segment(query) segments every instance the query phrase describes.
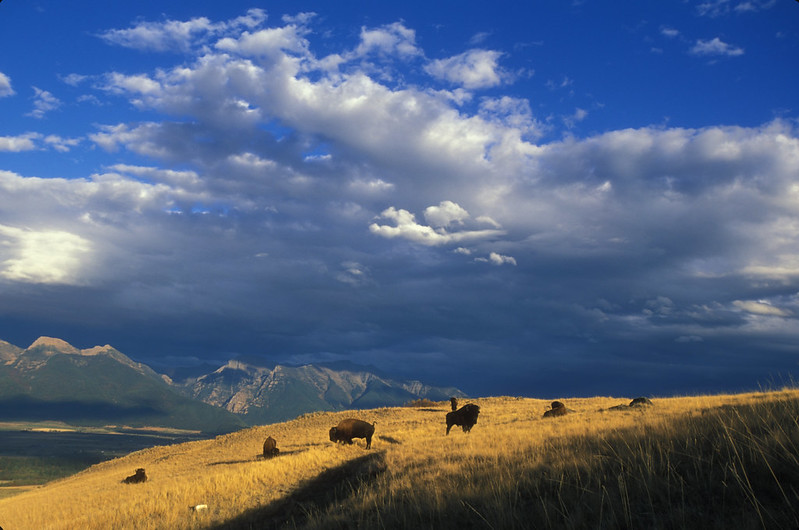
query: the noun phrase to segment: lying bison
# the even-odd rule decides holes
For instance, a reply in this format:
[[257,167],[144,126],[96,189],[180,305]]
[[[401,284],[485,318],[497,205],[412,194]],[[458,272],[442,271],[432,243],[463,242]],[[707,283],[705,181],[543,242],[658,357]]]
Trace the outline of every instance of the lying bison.
[[366,442],[366,449],[371,448],[371,442],[375,429],[375,425],[361,420],[349,418],[341,421],[336,427],[332,427],[329,432],[330,441],[336,443],[341,443],[352,444],[352,438],[365,438]]
[[122,482],[128,484],[142,483],[146,481],[147,477],[144,468],[137,468],[134,475],[129,476],[125,478]]
[[558,401],[553,401],[551,404],[551,409],[544,412],[543,417],[552,417],[563,416],[569,413],[574,412],[574,410],[567,408],[562,402]]
[[608,411],[609,410],[620,410],[639,409],[643,409],[653,405],[652,401],[645,397],[637,397],[630,402],[629,405],[621,404],[615,406],[609,407]]
[[446,434],[448,435],[452,426],[457,425],[462,427],[463,432],[468,433],[477,422],[478,415],[480,410],[479,406],[470,403],[455,411],[446,414],[446,426],[447,424]]
[[263,458],[271,458],[279,454],[279,450],[277,447],[276,440],[270,436],[266,438],[266,439],[263,445]]

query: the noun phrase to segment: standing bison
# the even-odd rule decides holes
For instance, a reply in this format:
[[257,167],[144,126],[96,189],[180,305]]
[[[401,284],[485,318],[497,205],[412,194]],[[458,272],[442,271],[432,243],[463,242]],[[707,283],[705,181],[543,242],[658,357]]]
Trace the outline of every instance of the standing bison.
[[446,426],[447,424],[446,434],[448,435],[452,426],[456,425],[461,426],[464,432],[468,433],[477,422],[480,407],[472,403],[465,405],[456,411],[450,412],[446,414]]
[[332,427],[329,432],[330,441],[335,443],[339,442],[341,443],[352,444],[352,438],[364,438],[366,441],[366,449],[371,448],[371,442],[375,429],[375,425],[364,421],[350,418],[341,421],[336,427]]
[[263,445],[263,458],[271,458],[279,454],[279,450],[277,447],[276,440],[270,436],[266,438],[266,439]]

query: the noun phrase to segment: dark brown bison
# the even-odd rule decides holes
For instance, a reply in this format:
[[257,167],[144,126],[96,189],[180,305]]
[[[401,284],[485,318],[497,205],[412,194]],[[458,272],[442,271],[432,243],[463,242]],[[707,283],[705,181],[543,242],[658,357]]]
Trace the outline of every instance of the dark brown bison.
[[147,477],[144,468],[137,468],[134,475],[129,476],[125,478],[122,482],[128,484],[142,483],[146,481]]
[[479,406],[470,403],[455,411],[446,414],[446,426],[447,424],[446,434],[448,435],[452,426],[457,425],[462,427],[463,432],[468,433],[477,422],[478,415],[480,410]]
[[341,421],[336,427],[332,427],[329,432],[330,441],[336,443],[341,443],[352,444],[352,438],[364,438],[366,441],[366,449],[371,448],[371,442],[375,429],[375,425],[361,420],[349,418]]
[[457,398],[453,397],[450,399],[451,405],[451,409],[453,412],[457,410],[458,401]]
[[635,409],[642,409],[653,405],[652,401],[645,397],[637,397],[632,400],[628,405],[622,404],[611,407],[607,410],[628,410],[632,408]]
[[276,440],[270,436],[266,438],[266,439],[263,445],[263,458],[271,458],[279,454],[279,450],[277,447]]
[[551,409],[544,412],[543,417],[552,417],[563,416],[569,413],[574,412],[572,409],[568,409],[562,402],[556,401],[551,402]]

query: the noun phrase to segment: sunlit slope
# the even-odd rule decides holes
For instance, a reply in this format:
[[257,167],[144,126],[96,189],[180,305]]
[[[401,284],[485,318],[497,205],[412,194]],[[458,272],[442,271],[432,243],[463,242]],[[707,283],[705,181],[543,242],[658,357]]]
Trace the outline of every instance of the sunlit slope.
[[[370,527],[407,528],[581,528],[602,526],[608,528],[796,528],[799,502],[799,391],[786,390],[768,393],[653,399],[654,405],[646,409],[607,410],[611,406],[629,403],[630,398],[559,399],[576,412],[560,418],[542,418],[549,401],[500,397],[470,400],[482,407],[478,423],[468,435],[457,429],[444,436],[448,403],[426,408],[387,408],[345,413],[318,413],[285,423],[256,427],[208,440],[145,450],[95,466],[74,476],[0,502],[0,525],[7,529],[72,528],[266,528],[284,525],[313,528]],[[361,439],[349,447],[328,442],[328,429],[349,415],[376,422],[376,437],[369,452]],[[259,459],[265,437],[275,437],[281,455],[271,460]],[[129,485],[119,482],[142,466],[150,479],[144,484]],[[188,507],[205,504],[206,510],[193,511]]]

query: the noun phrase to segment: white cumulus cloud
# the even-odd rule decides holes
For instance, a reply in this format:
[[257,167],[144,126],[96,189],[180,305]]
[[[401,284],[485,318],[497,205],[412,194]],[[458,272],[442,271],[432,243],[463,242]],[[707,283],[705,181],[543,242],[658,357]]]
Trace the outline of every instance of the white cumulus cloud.
[[516,259],[511,256],[503,255],[492,251],[489,255],[489,260],[492,264],[496,265],[500,265],[509,264],[515,266],[517,265]]
[[50,92],[40,89],[37,87],[33,87],[34,93],[34,97],[33,110],[26,115],[39,119],[43,118],[45,114],[60,107],[62,102]]
[[40,139],[41,135],[37,133],[24,133],[26,134],[15,136],[0,136],[0,152],[15,152],[28,151],[36,149],[36,140]]
[[493,50],[473,49],[458,55],[443,59],[433,60],[425,68],[428,73],[437,78],[470,89],[477,89],[493,87],[508,82],[511,78],[510,74],[501,68],[498,62],[503,53]]
[[0,72],[0,97],[6,97],[14,95],[15,93],[12,87],[10,78],[4,73]]
[[405,59],[422,55],[422,51],[415,44],[415,31],[406,27],[400,21],[377,28],[371,29],[362,26],[360,37],[361,41],[353,53],[355,57],[362,57],[372,53],[387,55],[394,55]]
[[746,312],[758,315],[786,317],[791,316],[791,312],[785,310],[762,301],[744,300],[737,300],[732,303],[737,308]]
[[90,242],[79,235],[57,230],[45,230],[35,231],[0,224],[0,276],[8,280],[29,283],[60,284],[82,284],[81,272],[82,266],[89,257],[91,248]]
[[720,38],[716,37],[710,40],[698,40],[694,46],[690,50],[692,54],[702,56],[739,56],[744,54],[744,49],[723,42]]
[[[493,238],[502,235],[503,231],[495,229],[457,230],[449,231],[442,226],[435,227],[418,223],[412,213],[406,210],[390,207],[381,213],[380,218],[395,222],[394,226],[373,223],[368,227],[372,233],[388,238],[400,237],[423,245],[434,246]],[[468,212],[456,204],[449,202],[434,208],[431,215],[437,225],[444,220],[449,224],[455,220],[461,220],[468,217]]]

